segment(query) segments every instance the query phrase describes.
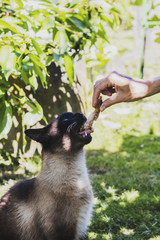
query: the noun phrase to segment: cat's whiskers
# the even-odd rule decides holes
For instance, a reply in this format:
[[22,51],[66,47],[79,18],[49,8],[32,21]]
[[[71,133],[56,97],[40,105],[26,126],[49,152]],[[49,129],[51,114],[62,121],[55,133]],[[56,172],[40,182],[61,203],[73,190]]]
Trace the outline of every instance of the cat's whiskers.
[[68,126],[66,132],[68,134],[70,134],[71,131],[73,127],[74,127],[78,124],[75,122],[74,122]]

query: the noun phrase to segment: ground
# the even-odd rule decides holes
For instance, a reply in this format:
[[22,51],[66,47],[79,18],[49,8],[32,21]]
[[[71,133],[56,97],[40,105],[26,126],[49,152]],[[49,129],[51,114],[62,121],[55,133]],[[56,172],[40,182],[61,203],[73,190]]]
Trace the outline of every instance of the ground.
[[89,231],[89,235],[91,239],[102,240],[123,240],[127,239],[140,240],[156,240],[160,239],[160,214],[159,210],[160,204],[160,125],[159,121],[160,113],[160,100],[159,95],[134,103],[119,104],[105,111],[95,125],[95,131],[92,143],[87,148],[87,162],[90,170],[91,178],[95,196],[95,205],[92,222]]
[[[95,130],[93,134],[93,141],[85,148],[88,167],[95,197],[94,200],[94,206],[93,217],[91,223],[86,239],[97,240],[156,240],[160,239],[160,144],[160,125],[159,121],[160,115],[160,97],[158,95],[145,99],[135,103],[124,103],[113,106],[101,114],[94,126]],[[1,157],[0,164],[1,169],[0,178],[0,196],[12,185],[20,179],[29,178],[37,174],[40,167],[39,155],[35,157],[24,161],[20,161],[20,167],[11,165],[9,160],[4,162]]]

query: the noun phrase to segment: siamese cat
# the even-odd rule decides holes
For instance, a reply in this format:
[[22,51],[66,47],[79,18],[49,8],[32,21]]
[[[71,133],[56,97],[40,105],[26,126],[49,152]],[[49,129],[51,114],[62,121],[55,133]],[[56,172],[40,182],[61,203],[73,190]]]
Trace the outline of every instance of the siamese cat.
[[42,144],[42,167],[38,176],[32,179],[22,181],[14,185],[2,198],[0,202],[0,240],[83,240],[91,217],[93,195],[87,171],[83,149],[84,145],[90,143],[92,138],[89,130],[81,132],[80,130],[87,118],[81,113],[75,113],[68,112],[60,115],[52,122],[44,128],[38,129],[29,129],[25,132],[28,137]]

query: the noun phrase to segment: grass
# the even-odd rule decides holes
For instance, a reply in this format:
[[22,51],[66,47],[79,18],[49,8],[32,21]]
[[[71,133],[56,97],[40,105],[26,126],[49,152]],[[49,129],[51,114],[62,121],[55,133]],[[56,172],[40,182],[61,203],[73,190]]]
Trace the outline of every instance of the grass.
[[[93,216],[89,230],[86,239],[97,240],[160,240],[160,148],[160,99],[158,95],[135,103],[121,104],[116,105],[110,108],[103,113],[94,125],[95,130],[92,143],[85,147],[86,153],[87,163],[89,170],[95,198],[94,201],[94,209]],[[0,167],[4,169],[0,174],[0,196],[13,184],[20,179],[29,178],[36,174],[39,168],[39,160],[36,156],[35,158],[20,162],[21,167],[10,165],[10,162],[4,162],[0,159]]]
[[160,113],[160,100],[158,95],[136,103],[120,104],[109,109],[103,114],[101,114],[100,118],[95,125],[95,131],[92,142],[86,149],[87,162],[90,170],[91,179],[95,197],[95,206],[92,220],[88,235],[90,239],[101,240],[156,240],[160,239],[160,149],[160,125],[159,121]]

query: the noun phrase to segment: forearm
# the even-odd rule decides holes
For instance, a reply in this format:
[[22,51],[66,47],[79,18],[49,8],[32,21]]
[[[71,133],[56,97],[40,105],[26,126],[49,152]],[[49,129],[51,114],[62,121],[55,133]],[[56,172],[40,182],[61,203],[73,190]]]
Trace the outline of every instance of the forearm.
[[160,76],[152,80],[149,80],[145,81],[141,79],[137,80],[127,76],[118,73],[114,71],[114,72],[110,73],[106,78],[98,80],[95,84],[94,86],[93,101],[93,107],[96,107],[97,102],[98,104],[98,99],[101,93],[108,96],[108,98],[107,99],[103,101],[101,106],[100,111],[105,111],[103,110],[107,108],[114,104],[122,102],[131,102],[139,100],[153,95],[160,92]]
[[148,87],[148,92],[146,96],[147,97],[155,94],[160,92],[160,76],[153,79],[154,80],[149,80],[147,81]]
[[[157,78],[150,80],[131,80],[130,84],[128,85],[129,87],[128,96],[126,95],[126,101],[134,101],[151,96],[155,94],[160,92],[160,77],[157,77]],[[124,95],[125,97],[125,94],[123,94]]]

